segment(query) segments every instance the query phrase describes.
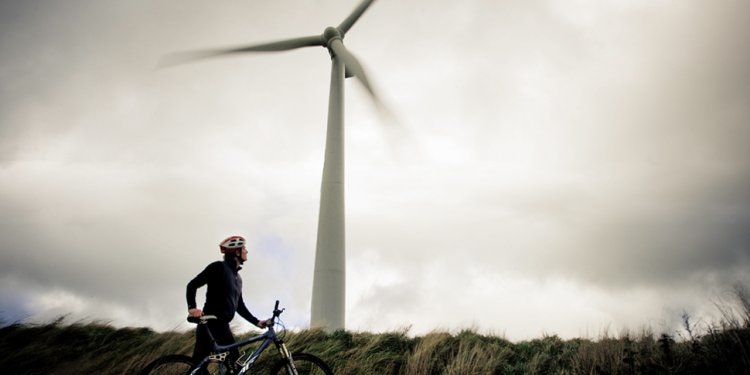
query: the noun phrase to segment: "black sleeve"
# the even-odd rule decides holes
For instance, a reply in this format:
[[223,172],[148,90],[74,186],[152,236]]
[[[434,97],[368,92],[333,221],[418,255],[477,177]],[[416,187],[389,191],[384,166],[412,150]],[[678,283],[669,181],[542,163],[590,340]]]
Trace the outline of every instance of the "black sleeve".
[[196,295],[197,289],[207,284],[210,277],[211,272],[213,264],[210,264],[201,272],[187,284],[186,293],[186,297],[188,309],[197,308],[196,299]]
[[254,316],[247,308],[245,304],[241,294],[240,295],[237,311],[239,314],[241,316],[249,322],[254,325],[258,325],[259,319]]

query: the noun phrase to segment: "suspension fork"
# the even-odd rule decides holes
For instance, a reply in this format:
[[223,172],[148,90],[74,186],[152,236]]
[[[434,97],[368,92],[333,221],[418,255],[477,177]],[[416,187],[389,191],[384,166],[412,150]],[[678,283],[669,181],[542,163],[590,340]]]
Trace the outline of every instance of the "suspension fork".
[[294,375],[298,375],[298,373],[293,360],[292,354],[291,354],[282,340],[278,340],[276,343],[277,348],[282,358],[286,360],[286,366],[289,373]]

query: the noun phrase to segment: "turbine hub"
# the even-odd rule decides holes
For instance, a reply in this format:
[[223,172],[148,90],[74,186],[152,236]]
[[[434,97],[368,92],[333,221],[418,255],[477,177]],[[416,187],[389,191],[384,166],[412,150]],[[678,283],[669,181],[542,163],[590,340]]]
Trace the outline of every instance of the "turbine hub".
[[323,36],[326,42],[326,44],[328,44],[333,40],[338,39],[342,39],[342,36],[340,32],[337,28],[330,26],[324,30]]

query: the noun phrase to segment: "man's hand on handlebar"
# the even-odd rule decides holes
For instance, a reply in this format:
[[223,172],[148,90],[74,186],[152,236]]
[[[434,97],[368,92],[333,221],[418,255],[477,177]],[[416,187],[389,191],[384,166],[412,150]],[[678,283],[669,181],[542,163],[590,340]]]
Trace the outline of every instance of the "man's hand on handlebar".
[[256,325],[257,327],[262,328],[266,328],[273,325],[273,320],[271,319],[267,319],[265,320],[260,320]]
[[197,308],[193,308],[188,310],[189,316],[192,317],[196,318],[200,318],[203,314],[202,310]]

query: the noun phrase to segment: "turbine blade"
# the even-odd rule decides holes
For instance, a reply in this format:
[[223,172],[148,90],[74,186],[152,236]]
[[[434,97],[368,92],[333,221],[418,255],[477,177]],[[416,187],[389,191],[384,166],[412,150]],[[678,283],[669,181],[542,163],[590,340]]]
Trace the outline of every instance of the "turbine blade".
[[321,35],[316,35],[271,42],[253,45],[230,48],[201,50],[181,52],[174,53],[164,56],[159,63],[159,67],[168,67],[209,58],[245,53],[260,52],[280,52],[304,47],[315,46],[325,46],[325,42]]
[[343,44],[340,39],[332,41],[329,45],[329,48],[333,51],[335,56],[341,58],[349,72],[361,82],[373,98],[377,99],[377,96],[369,82],[364,70],[356,57],[349,52]]
[[353,25],[361,16],[375,0],[363,0],[354,10],[338,27],[342,37],[344,36]]
[[329,44],[329,48],[333,51],[334,55],[342,60],[349,73],[350,73],[360,81],[370,95],[381,115],[385,118],[395,121],[396,117],[382,101],[376,93],[368,79],[363,68],[356,57],[347,50],[340,39],[334,39]]

